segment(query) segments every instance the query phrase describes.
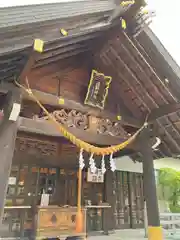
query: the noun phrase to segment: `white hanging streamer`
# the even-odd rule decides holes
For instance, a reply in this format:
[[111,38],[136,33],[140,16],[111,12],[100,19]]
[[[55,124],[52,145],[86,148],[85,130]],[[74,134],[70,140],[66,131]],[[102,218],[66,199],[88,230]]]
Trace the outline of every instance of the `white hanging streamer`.
[[105,162],[104,155],[102,156],[101,165],[101,170],[104,175],[106,171],[105,165]]
[[97,169],[95,163],[95,161],[93,157],[93,155],[92,153],[89,159],[89,164],[91,173],[95,173]]
[[83,155],[83,149],[80,150],[79,159],[79,166],[82,170],[85,166]]
[[114,172],[116,169],[115,163],[113,158],[113,154],[111,154],[110,157],[110,167],[112,172]]

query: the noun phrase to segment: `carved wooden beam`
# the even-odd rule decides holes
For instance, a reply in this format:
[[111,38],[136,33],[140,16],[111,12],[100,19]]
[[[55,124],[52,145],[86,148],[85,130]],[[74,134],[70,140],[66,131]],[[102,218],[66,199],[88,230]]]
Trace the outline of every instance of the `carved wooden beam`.
[[171,104],[167,104],[163,105],[162,106],[151,111],[148,119],[150,121],[148,122],[153,122],[157,120],[157,119],[170,114],[180,110],[180,103],[175,103]]
[[[41,103],[49,105],[56,107],[62,107],[68,109],[72,109],[86,113],[93,116],[105,118],[106,119],[107,118],[113,121],[117,121],[117,116],[109,111],[96,109],[68,99],[62,97],[58,97],[54,95],[47,93],[42,92],[37,90],[33,90],[33,92],[38,99],[39,99]],[[127,125],[132,126],[136,128],[140,128],[142,125],[142,121],[140,121],[130,116],[123,109],[122,112],[120,110],[121,118],[120,122],[121,120],[122,125]],[[30,96],[26,93],[23,91],[22,93],[23,99],[30,100],[32,100]],[[62,104],[60,104],[60,99],[63,99]]]
[[[22,132],[25,132],[30,133],[43,135],[55,137],[63,137],[61,133],[50,123],[48,121],[42,120],[34,120],[21,117],[19,119],[19,125],[18,130]],[[77,137],[84,141],[94,144],[101,145],[112,145],[119,144],[125,141],[127,139],[123,138],[111,136],[106,136],[102,134],[98,134],[90,131],[87,131],[75,128],[67,128],[68,132],[69,131]]]

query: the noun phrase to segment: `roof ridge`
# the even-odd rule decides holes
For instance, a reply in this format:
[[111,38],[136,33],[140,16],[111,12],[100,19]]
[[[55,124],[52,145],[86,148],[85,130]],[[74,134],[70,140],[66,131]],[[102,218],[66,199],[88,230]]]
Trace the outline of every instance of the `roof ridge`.
[[49,5],[56,5],[65,4],[63,3],[68,4],[72,4],[73,1],[73,3],[78,2],[91,2],[88,0],[74,0],[66,1],[64,0],[60,2],[54,1],[56,2],[42,3],[31,4],[19,5],[7,6],[3,6],[1,7],[0,5],[0,10],[3,9],[1,10],[6,9],[10,9],[10,8],[12,9],[15,8],[13,9],[17,8],[15,9],[19,8],[23,8],[34,7],[46,5],[46,6]]

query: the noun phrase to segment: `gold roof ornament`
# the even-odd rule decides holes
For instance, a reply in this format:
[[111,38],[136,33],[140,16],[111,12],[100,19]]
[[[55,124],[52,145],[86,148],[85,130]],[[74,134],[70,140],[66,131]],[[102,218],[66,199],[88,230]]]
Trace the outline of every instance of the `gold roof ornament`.
[[64,36],[68,36],[68,33],[65,29],[61,28],[60,31],[60,33]]
[[40,39],[35,39],[34,42],[33,49],[38,52],[41,53],[43,52],[44,48],[44,41]]
[[123,1],[119,4],[124,7],[125,6],[127,6],[135,4],[135,0],[131,0],[127,1]]

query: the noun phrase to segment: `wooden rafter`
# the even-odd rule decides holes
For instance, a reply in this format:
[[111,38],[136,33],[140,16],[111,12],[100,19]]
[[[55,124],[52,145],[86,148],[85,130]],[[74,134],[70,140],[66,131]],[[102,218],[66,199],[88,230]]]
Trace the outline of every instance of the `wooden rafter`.
[[20,74],[18,79],[19,79],[20,82],[24,82],[26,77],[27,77],[36,61],[38,60],[39,53],[32,50],[31,50],[29,54],[28,58]]
[[[168,132],[170,131],[164,126],[162,124],[158,119],[157,122],[160,128],[162,128],[165,133],[168,137],[169,139],[179,152],[180,152],[180,147],[175,138],[174,139],[174,135],[170,135],[172,134]],[[178,131],[176,129],[175,131],[179,136],[180,138],[180,135]]]
[[[105,54],[103,54],[102,62],[104,63],[106,70],[108,69],[111,73],[111,77],[112,75],[113,79],[116,79],[117,77],[121,79],[121,75],[117,73],[117,71],[116,64],[115,66],[112,58],[109,58],[109,52]],[[132,102],[127,97],[126,88],[125,90],[124,85],[122,85],[118,88],[118,93],[119,91],[120,95],[124,100],[124,104],[128,107],[130,107],[131,105],[131,109],[130,109],[136,117],[140,117],[141,115],[141,114],[137,106],[133,106],[132,107]],[[130,84],[128,85],[129,89],[131,89],[131,85]],[[126,83],[127,84],[128,84],[125,79],[123,79]],[[133,92],[134,92],[133,88],[132,91]],[[117,75],[115,74],[116,72],[117,74]],[[137,97],[138,99],[138,94]]]
[[[137,49],[135,45],[127,35],[128,34],[123,33],[121,36],[123,39],[124,37],[124,42],[127,42],[128,45],[131,46],[132,51],[131,56],[134,50],[135,53],[136,51],[136,53],[139,58],[145,65],[147,70],[152,73],[153,77],[157,80],[157,84],[160,83],[161,83],[161,89],[157,86],[155,82],[154,83],[154,88],[161,97],[166,101],[167,101],[161,92],[162,90],[163,89],[170,94],[168,95],[172,97],[170,98],[176,101],[176,99],[171,93],[168,88],[159,77],[152,67],[150,65],[146,60],[139,50]],[[151,80],[148,77],[149,81]],[[147,75],[146,73],[145,76]]]
[[[121,43],[121,52],[124,56],[125,53],[129,60],[129,67],[134,80],[136,81],[141,89],[144,93],[145,94],[141,94],[146,97],[146,103],[148,99],[148,104],[149,106],[151,102],[151,107],[158,107],[158,102],[154,99],[153,94],[154,93],[149,92],[147,87],[148,85],[152,87],[153,85],[153,88],[156,93],[157,96],[158,94],[160,98],[163,103],[169,103],[161,93],[158,88],[154,85],[149,77],[148,77],[146,72],[147,68],[147,67],[143,69],[139,62],[135,60],[135,59],[132,53],[128,50],[127,46],[125,46],[125,43]],[[139,71],[138,72],[137,76],[134,76],[132,69],[133,70]],[[145,100],[143,99],[142,99],[143,101]]]
[[[171,135],[166,127],[164,127],[161,123],[161,121],[158,121],[158,123],[159,127],[163,128],[163,129],[168,136],[171,141],[174,145],[178,151],[180,150],[179,145],[178,145],[176,140],[173,135]],[[156,90],[158,95],[161,96],[161,97],[164,102],[164,104],[168,104],[168,102],[166,98],[163,94],[160,89],[158,89],[156,85],[153,84],[153,88],[154,86]],[[157,108],[158,107],[157,102],[157,100],[152,98],[149,93],[146,93],[146,95],[153,103],[155,108]],[[172,123],[167,116],[167,120],[169,123],[173,128],[173,129],[179,137],[180,139],[180,132],[176,129],[174,127]],[[150,82],[150,80],[147,76],[146,78],[146,69],[143,70],[143,69],[142,68],[140,69],[144,71],[143,72],[144,76],[146,80],[146,81]],[[153,70],[154,77],[158,78],[157,76],[153,69],[147,64],[147,68],[148,66],[152,72]],[[175,101],[175,99],[168,90],[169,96],[171,99],[171,100]],[[134,64],[138,65],[138,67],[142,67],[139,65],[139,63],[135,61],[133,61],[133,65]],[[131,53],[127,51],[129,58],[132,58],[132,53],[130,54]],[[141,84],[146,84],[144,80],[143,81]],[[165,89],[166,92],[167,90],[167,89],[163,86]],[[170,109],[165,109],[166,111]],[[154,121],[156,120],[155,118]],[[156,79],[158,80],[160,79]]]
[[[161,128],[166,129],[166,134],[171,142],[175,145],[179,152],[179,143],[176,136],[176,138],[175,139],[175,135],[179,137],[177,138],[180,139],[180,132],[178,128],[176,128],[176,127],[168,115],[169,115],[179,110],[180,104],[176,102],[176,98],[170,93],[167,87],[163,83],[162,86],[166,92],[162,92],[162,94],[165,94],[164,97],[171,101],[167,103],[166,101],[166,104],[162,105],[158,108],[152,110],[149,116],[149,121],[152,122],[157,121],[155,120],[159,119],[159,123]],[[151,60],[144,49],[136,40],[135,43],[138,48],[143,55],[151,64],[153,67]],[[163,119],[167,119],[166,120],[168,123],[168,125],[163,126]],[[166,145],[164,149],[164,151],[169,151],[169,146]],[[159,81],[158,74],[157,74],[153,76],[155,76],[156,77]],[[151,68],[151,70],[155,72],[155,71],[156,70]],[[172,130],[169,129],[171,128]]]
[[[168,52],[164,48],[160,42],[154,34],[150,29],[146,29],[145,31],[140,34],[137,38],[138,39],[133,39],[133,41],[138,49],[142,53],[145,58],[157,73],[158,76],[164,81],[167,86],[172,92],[174,96],[178,99],[179,99],[180,90],[179,88],[178,79],[179,77],[177,72],[178,70],[177,64],[172,60],[172,58]],[[167,84],[165,81],[166,78],[172,80]],[[159,53],[159,49],[161,53],[160,55]],[[149,39],[149,35],[150,33],[150,37]]]
[[[135,97],[138,98],[142,105],[144,105],[144,119],[148,110],[150,114],[149,117],[150,123],[156,122],[158,118],[158,127],[162,129],[169,139],[173,145],[173,152],[176,151],[176,152],[180,151],[177,141],[175,137],[166,126],[164,126],[160,118],[179,109],[178,103],[175,103],[176,100],[169,91],[166,86],[164,86],[162,82],[158,76],[148,63],[144,59],[144,58],[139,51],[137,54],[137,50],[134,45],[132,47],[130,38],[126,47],[125,41],[124,36],[118,42],[111,40],[109,46],[106,47],[106,51],[101,54],[102,60],[107,68],[107,61],[110,66],[108,72],[115,72],[116,74],[115,78],[119,77],[119,81],[125,81],[127,88],[130,88]],[[166,118],[169,124],[180,140],[180,131],[174,127],[173,123],[167,115]],[[151,92],[148,92],[147,83],[149,84],[149,88],[156,90],[156,94],[152,94]],[[134,113],[134,109],[131,103],[126,106]],[[125,93],[123,99],[127,102],[129,95],[124,91]],[[168,155],[172,154],[172,151],[168,148],[164,147]],[[162,148],[166,145],[162,137]],[[138,61],[136,54],[142,59]],[[121,83],[122,88],[125,89],[123,84]],[[157,83],[158,84],[154,83],[155,78]],[[162,105],[162,113],[160,110]],[[153,77],[153,80],[150,78]],[[123,58],[120,57],[123,56]],[[171,103],[174,102],[174,104]]]
[[[150,110],[150,108],[157,106],[156,102],[154,100],[149,94],[143,86],[142,84],[129,67],[122,59],[118,53],[118,51],[115,51],[113,48],[113,53],[121,63],[122,66],[126,71],[124,74],[122,73],[124,80],[125,78],[127,83],[128,82],[131,86],[131,87],[136,95],[138,95],[143,105],[145,105],[149,112]],[[147,99],[147,97],[149,101],[148,102],[149,103],[147,107]],[[125,77],[125,74],[127,75],[128,73],[129,78],[127,77]],[[130,77],[132,79],[130,83],[129,82]],[[120,71],[120,68],[119,69]]]
[[[137,78],[129,68],[128,65],[125,64],[118,54],[118,51],[113,50],[115,51],[112,52],[116,55],[117,59],[121,61],[121,65],[130,73],[134,81],[131,81],[132,85],[132,88],[137,92],[139,96],[144,96],[144,98],[141,97],[141,101],[145,103],[146,109],[147,109],[152,112],[153,110],[150,109],[150,103],[151,101],[151,105],[154,109],[155,112],[158,107],[159,107],[156,101],[143,87],[143,83],[138,80]],[[164,116],[163,113],[169,114],[168,113],[169,110],[169,113],[179,107],[180,107],[179,105],[178,107],[176,103],[175,107],[173,104],[166,104],[166,107],[163,108],[161,117]],[[164,129],[165,129],[166,133],[169,133],[169,131],[162,125],[160,121],[158,121],[158,125]],[[174,140],[174,136],[171,137],[172,141],[177,148],[179,149],[178,146]],[[180,139],[180,135],[179,131],[174,128],[174,130],[179,137]],[[152,118],[150,122],[154,122],[158,119],[154,117],[153,121],[152,121]],[[167,120],[170,124],[172,127],[172,124],[168,118],[167,119]],[[167,102],[164,97],[162,95],[164,102]],[[131,56],[128,51],[128,57],[131,58]],[[123,48],[123,44],[121,42],[121,49]],[[132,65],[136,64],[134,60]],[[171,105],[171,107],[167,107],[167,105]],[[137,83],[139,88],[135,87],[137,86]],[[128,78],[127,81],[128,83]],[[147,101],[148,98],[148,103]],[[131,64],[130,65],[131,67]],[[120,71],[120,68],[119,69]],[[170,134],[169,135],[170,137]]]
[[162,117],[173,113],[178,111],[179,109],[180,111],[180,103],[175,103],[173,104],[166,104],[162,106],[161,106],[158,108],[152,110],[149,116],[149,121],[152,122]]

